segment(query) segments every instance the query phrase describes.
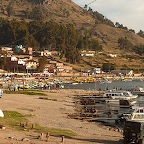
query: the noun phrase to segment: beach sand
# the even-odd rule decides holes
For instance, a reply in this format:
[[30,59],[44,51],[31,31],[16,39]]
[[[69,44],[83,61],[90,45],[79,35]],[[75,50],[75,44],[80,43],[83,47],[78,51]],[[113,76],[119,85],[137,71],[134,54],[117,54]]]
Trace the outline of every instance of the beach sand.
[[[122,134],[123,133],[112,130],[109,130],[109,126],[105,126],[100,123],[89,122],[82,120],[73,119],[68,117],[68,114],[72,114],[76,113],[75,104],[74,99],[73,99],[76,94],[84,93],[84,91],[70,90],[48,90],[50,91],[46,91],[47,95],[47,96],[49,100],[39,99],[40,96],[36,96],[19,94],[6,94],[4,93],[2,98],[0,100],[0,107],[2,111],[16,111],[24,115],[31,115],[33,116],[28,118],[31,123],[37,123],[42,126],[54,128],[68,129],[78,134],[73,138],[64,138],[64,143],[62,144],[121,144],[123,139]],[[12,128],[7,127],[4,129],[0,129],[0,144],[43,144],[47,143],[52,144],[61,144],[61,137],[56,137],[50,136],[48,143],[45,138],[42,140],[34,138],[33,136],[39,136],[39,133],[34,132],[30,131],[17,131],[12,129]]]

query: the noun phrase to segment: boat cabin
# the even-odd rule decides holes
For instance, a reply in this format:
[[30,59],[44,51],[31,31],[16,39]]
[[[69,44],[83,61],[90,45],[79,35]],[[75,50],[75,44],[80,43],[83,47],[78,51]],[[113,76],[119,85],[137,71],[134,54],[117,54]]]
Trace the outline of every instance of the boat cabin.
[[135,109],[131,116],[131,120],[140,121],[144,121],[144,107],[139,107]]
[[108,98],[117,99],[133,99],[138,97],[138,95],[133,95],[131,92],[127,91],[121,91],[113,90],[109,90],[111,91],[107,91],[106,94],[105,92],[103,96]]

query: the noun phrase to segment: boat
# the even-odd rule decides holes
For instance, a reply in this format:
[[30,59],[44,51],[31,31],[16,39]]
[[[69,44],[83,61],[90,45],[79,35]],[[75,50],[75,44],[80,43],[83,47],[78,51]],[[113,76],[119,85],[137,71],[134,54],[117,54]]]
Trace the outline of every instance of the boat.
[[80,83],[74,82],[73,81],[72,85],[78,85]]
[[117,105],[121,107],[130,107],[134,105],[137,101],[132,99],[129,100],[125,99],[109,99],[105,100],[106,104],[113,105]]
[[134,88],[129,88],[125,90],[129,91],[134,94],[140,95],[144,95],[144,88],[140,87],[132,87]]
[[107,79],[103,80],[102,81],[101,79],[100,84],[105,84],[112,83],[112,81]]
[[144,107],[139,107],[135,108],[131,115],[130,119],[132,120],[139,121],[144,121]]
[[125,100],[135,99],[139,96],[137,95],[135,95],[130,92],[130,91],[116,90],[108,90],[110,91],[106,91],[103,95],[103,97],[115,99],[127,99]]
[[137,121],[143,121],[144,123],[144,107],[135,107],[135,109],[134,107],[130,113],[125,113],[121,115],[128,120]]

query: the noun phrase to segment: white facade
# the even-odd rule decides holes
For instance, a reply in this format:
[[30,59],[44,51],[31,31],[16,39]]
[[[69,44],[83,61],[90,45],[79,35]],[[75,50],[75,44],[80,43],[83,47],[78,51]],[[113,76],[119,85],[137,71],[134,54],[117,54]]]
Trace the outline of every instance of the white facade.
[[18,61],[18,59],[16,57],[12,56],[11,59],[11,61]]
[[18,65],[19,64],[25,65],[25,62],[21,59],[19,59],[18,61]]

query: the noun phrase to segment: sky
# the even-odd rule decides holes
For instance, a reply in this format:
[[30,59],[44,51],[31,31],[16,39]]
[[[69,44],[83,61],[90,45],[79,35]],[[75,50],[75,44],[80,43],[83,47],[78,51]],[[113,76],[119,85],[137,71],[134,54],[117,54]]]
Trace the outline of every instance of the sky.
[[124,28],[125,26],[129,29],[131,29],[135,30],[136,33],[140,31],[140,30],[144,31],[144,0],[72,0],[73,2],[82,7],[84,7],[86,3],[87,6],[88,4],[88,8],[90,7],[94,11],[96,11],[100,13],[106,17],[108,19],[115,23],[116,22],[120,22],[118,23],[123,24]]

